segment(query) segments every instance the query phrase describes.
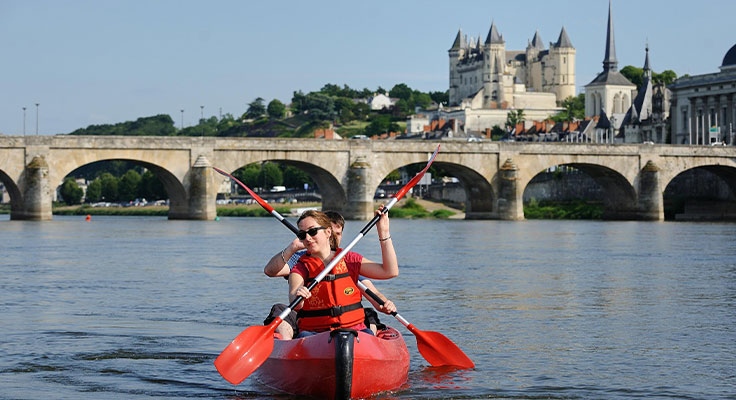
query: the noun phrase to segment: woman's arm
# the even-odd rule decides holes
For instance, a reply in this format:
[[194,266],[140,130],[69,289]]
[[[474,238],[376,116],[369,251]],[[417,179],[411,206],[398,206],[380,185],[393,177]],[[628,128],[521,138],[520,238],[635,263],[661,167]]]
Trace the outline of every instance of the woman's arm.
[[[298,296],[302,296],[306,299],[310,297],[311,295],[310,291],[304,286],[304,280],[302,276],[297,273],[293,272],[289,274],[289,304]],[[304,303],[300,302],[294,309],[294,311],[301,309]]]
[[277,253],[272,257],[264,268],[264,273],[270,277],[274,277],[287,276],[290,271],[290,267],[288,263],[289,259],[298,251],[304,249],[304,245],[299,239],[295,239],[282,251]]
[[[362,259],[360,274],[368,278],[381,279],[389,279],[398,276],[399,272],[397,257],[395,252],[390,234],[388,214],[382,214],[376,225],[382,254],[382,263],[374,262],[365,258]],[[385,207],[383,205],[375,212],[378,213]]]

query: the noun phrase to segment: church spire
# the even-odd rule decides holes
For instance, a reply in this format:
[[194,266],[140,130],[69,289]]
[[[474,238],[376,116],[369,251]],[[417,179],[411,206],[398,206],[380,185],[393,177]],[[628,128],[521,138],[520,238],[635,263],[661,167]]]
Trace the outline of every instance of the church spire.
[[608,21],[607,32],[606,47],[604,59],[603,64],[605,71],[617,71],[617,67],[618,63],[616,58],[615,43],[614,35],[613,30],[612,13],[612,9],[611,0],[609,0],[609,6]]
[[643,68],[643,70],[645,77],[647,77],[651,79],[652,75],[650,67],[648,42],[648,40],[645,48],[646,52],[645,61]]

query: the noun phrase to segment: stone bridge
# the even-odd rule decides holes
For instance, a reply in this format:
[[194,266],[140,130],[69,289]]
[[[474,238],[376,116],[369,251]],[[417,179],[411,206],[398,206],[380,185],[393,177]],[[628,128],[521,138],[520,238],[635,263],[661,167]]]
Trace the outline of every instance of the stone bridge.
[[161,180],[170,198],[169,219],[213,219],[216,215],[215,203],[217,188],[223,179],[210,166],[232,171],[253,162],[275,161],[297,167],[308,173],[319,187],[325,209],[340,210],[348,219],[369,219],[373,212],[373,194],[383,179],[395,169],[415,163],[424,164],[438,144],[443,145],[435,163],[459,179],[466,193],[466,219],[524,219],[522,200],[524,190],[535,175],[551,167],[565,165],[579,169],[591,176],[605,190],[604,217],[610,219],[663,220],[663,192],[669,182],[682,172],[695,168],[705,168],[724,179],[736,194],[736,148],[674,145],[465,142],[455,141],[386,141],[256,138],[72,136],[0,136],[0,178],[11,197],[11,219],[51,220],[52,192],[62,183],[65,176],[81,166],[104,160],[127,160],[147,168]]

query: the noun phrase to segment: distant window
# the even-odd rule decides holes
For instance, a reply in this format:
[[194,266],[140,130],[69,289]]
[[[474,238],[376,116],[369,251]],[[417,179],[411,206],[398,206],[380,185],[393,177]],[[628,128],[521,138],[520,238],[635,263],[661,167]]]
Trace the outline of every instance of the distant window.
[[683,109],[682,112],[682,124],[683,128],[688,127],[688,113],[687,109]]
[[566,57],[563,57],[563,64],[566,64]]

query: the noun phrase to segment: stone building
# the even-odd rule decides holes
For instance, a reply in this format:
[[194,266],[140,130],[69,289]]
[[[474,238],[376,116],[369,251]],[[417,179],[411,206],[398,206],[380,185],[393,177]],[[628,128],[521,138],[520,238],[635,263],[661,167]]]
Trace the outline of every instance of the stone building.
[[647,45],[643,73],[642,84],[632,104],[624,116],[619,134],[616,138],[618,142],[631,143],[667,143],[670,102],[670,90],[663,84],[654,84],[652,78],[649,59],[649,49]]
[[556,42],[550,44],[546,50],[538,30],[525,50],[506,50],[504,39],[493,21],[485,41],[481,44],[481,38],[468,40],[459,29],[452,47],[448,50],[449,60],[449,106],[465,105],[473,109],[540,108],[554,108],[565,99],[575,95],[575,57],[576,51],[563,27]]
[[601,116],[603,113],[611,123],[613,129],[617,132],[623,121],[625,114],[630,107],[637,87],[618,71],[618,61],[616,57],[615,41],[613,29],[612,12],[611,5],[609,1],[608,23],[607,29],[605,55],[603,62],[603,71],[596,76],[590,83],[585,86],[585,117]]
[[671,140],[673,144],[714,144],[719,143],[731,145],[736,144],[736,74],[736,44],[726,52],[722,61],[719,72],[679,78],[669,87],[672,92],[671,123]]

